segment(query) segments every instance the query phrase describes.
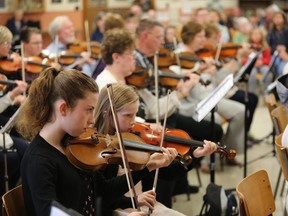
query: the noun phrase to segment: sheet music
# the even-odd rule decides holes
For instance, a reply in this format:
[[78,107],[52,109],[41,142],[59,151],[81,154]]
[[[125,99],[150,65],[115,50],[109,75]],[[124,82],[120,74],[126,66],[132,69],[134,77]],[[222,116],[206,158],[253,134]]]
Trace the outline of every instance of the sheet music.
[[245,65],[241,67],[237,74],[235,75],[234,79],[234,83],[237,83],[248,69],[250,66],[252,71],[252,69],[256,61],[259,54],[260,53],[258,53],[253,52],[249,54],[248,59],[248,60]]
[[0,132],[1,134],[6,133],[10,133],[11,129],[13,128],[16,123],[18,115],[20,111],[21,107],[18,108],[18,109],[9,120],[4,126],[4,127],[1,128]]
[[196,108],[195,113],[193,116],[193,119],[198,122],[199,122],[214,108],[217,104],[227,93],[233,86],[234,84],[233,80],[233,76],[234,75],[230,74],[204,99],[198,103]]

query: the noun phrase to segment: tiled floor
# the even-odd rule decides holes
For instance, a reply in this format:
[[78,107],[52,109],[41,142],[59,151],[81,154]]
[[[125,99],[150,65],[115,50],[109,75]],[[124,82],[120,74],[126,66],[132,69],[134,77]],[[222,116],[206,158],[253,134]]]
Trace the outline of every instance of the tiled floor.
[[[273,153],[272,137],[271,136],[259,144],[255,145],[248,149],[247,154],[247,175],[261,169],[265,169],[268,173],[272,187],[274,191],[278,177],[280,166],[276,158]],[[186,195],[180,195],[176,196],[176,200],[173,205],[173,208],[183,213],[188,216],[195,216],[199,214],[203,201],[203,196],[205,193],[206,188],[210,181],[210,175],[200,172],[202,183],[199,193],[190,195],[192,196],[189,202]],[[224,166],[224,170],[221,171],[218,157],[216,157],[216,162],[215,183],[218,184],[223,185],[225,189],[235,188],[238,183],[244,178],[244,167],[232,167]],[[269,134],[272,130],[272,122],[267,109],[264,104],[263,99],[260,99],[252,125],[251,132],[256,138],[262,138]],[[276,199],[276,212],[272,215],[279,216],[283,216],[283,203],[281,195],[280,197],[281,188],[283,184],[283,178],[282,176]],[[194,185],[198,183],[196,176],[196,170],[189,171],[189,182]],[[244,155],[236,155],[237,159],[244,162]]]

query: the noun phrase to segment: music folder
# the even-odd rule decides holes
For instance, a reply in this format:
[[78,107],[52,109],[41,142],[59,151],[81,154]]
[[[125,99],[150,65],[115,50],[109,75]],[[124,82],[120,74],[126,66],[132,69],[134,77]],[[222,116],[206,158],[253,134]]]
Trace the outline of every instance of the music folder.
[[244,75],[249,74],[250,74],[250,73],[253,68],[260,53],[261,52],[254,53],[256,52],[251,52],[253,53],[250,53],[248,57],[248,61],[241,67],[239,71],[235,74],[234,79],[234,83],[236,83],[243,79],[244,79]]
[[214,108],[217,104],[227,93],[233,86],[234,84],[233,79],[233,75],[231,74],[229,74],[210,94],[205,98],[197,104],[195,112],[193,116],[192,116],[195,121],[199,122]]
[[83,216],[83,215],[79,213],[72,209],[68,209],[62,205],[58,202],[56,201],[52,201],[51,209],[50,214],[50,216]]

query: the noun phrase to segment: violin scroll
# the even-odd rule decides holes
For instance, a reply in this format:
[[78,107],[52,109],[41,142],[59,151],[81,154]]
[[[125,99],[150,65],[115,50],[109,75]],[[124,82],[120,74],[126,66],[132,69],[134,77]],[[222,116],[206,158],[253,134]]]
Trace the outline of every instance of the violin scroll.
[[220,153],[221,157],[225,157],[230,160],[235,158],[237,153],[236,154],[236,150],[230,149],[228,153],[228,149],[227,151],[226,146],[222,146],[218,145],[217,146],[216,152],[219,153]]

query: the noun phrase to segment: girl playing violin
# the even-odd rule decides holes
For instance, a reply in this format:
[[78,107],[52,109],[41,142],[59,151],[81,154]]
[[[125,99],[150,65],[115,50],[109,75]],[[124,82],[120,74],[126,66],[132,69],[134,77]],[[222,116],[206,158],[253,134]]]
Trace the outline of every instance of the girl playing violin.
[[[135,118],[138,110],[139,104],[139,98],[134,88],[126,85],[117,83],[113,83],[112,85],[115,110],[119,121],[120,131],[123,132],[129,132],[135,123]],[[99,133],[106,134],[115,135],[115,128],[112,117],[111,110],[108,98],[107,88],[102,88],[99,95],[99,99],[100,103],[97,104],[96,109],[97,110],[96,114],[95,127]],[[172,178],[176,179],[183,175],[188,171],[183,168],[177,164],[171,165],[167,168],[161,168],[160,177],[167,180]],[[205,148],[200,147],[193,151],[192,156],[199,157],[213,153],[216,149],[216,145],[211,142],[205,141]],[[152,187],[150,189],[138,197],[140,203],[145,205],[151,208],[151,204],[155,204],[155,192],[151,191]],[[153,212],[156,216],[157,214],[173,215],[184,215],[180,213],[168,208],[157,202]],[[118,170],[118,166],[108,165],[105,170],[106,176],[115,176]],[[131,206],[124,204],[124,200],[119,208],[126,208]],[[141,187],[140,185],[137,186]]]
[[[72,208],[84,215],[95,215],[95,201],[97,197],[101,197],[104,210],[111,207],[110,205],[127,191],[127,184],[125,176],[121,176],[108,180],[103,177],[101,173],[85,170],[80,170],[70,163],[65,154],[64,140],[68,136],[76,137],[82,134],[89,127],[95,123],[95,107],[98,101],[98,88],[94,80],[81,72],[77,70],[67,70],[59,71],[52,67],[44,70],[32,83],[29,90],[29,97],[21,110],[18,123],[19,131],[26,137],[32,140],[24,156],[21,166],[21,171],[23,192],[27,215],[35,215],[48,216],[50,212],[51,202],[56,200],[68,208]],[[175,157],[174,153],[167,150],[162,154],[158,154],[157,157],[150,157],[145,169],[132,172],[133,181],[137,182],[151,171],[157,168],[168,165]],[[132,215],[145,215],[142,213],[132,213]]]
[[[107,65],[103,72],[97,77],[96,81],[101,90],[107,83],[117,83],[126,84],[126,80],[125,77],[132,74],[135,67],[134,40],[131,34],[123,30],[119,30],[115,29],[106,33],[103,40],[101,48],[101,54],[103,59]],[[209,129],[211,124],[207,121],[196,122],[190,116],[188,117],[180,115],[176,111],[179,105],[179,99],[184,97],[188,90],[193,86],[194,82],[197,83],[197,78],[200,77],[192,73],[190,81],[183,85],[183,90],[175,91],[170,95],[170,102],[168,106],[168,115],[172,120],[176,120],[175,128],[179,128],[185,130],[192,137],[197,140],[212,139],[212,136]],[[141,121],[139,117],[146,119],[149,118],[155,118],[156,114],[156,103],[155,105],[156,97],[146,88],[142,89],[137,89],[137,93],[139,94],[140,100],[139,110],[137,114],[137,121]],[[171,184],[163,190],[163,193],[158,192],[157,195],[165,194],[161,200],[159,201],[169,207],[172,207],[171,197],[173,193],[176,181],[171,181]],[[220,141],[223,132],[220,125],[216,125],[215,129],[216,133],[215,140]],[[159,99],[160,107],[165,107],[167,98],[163,97]],[[150,47],[157,47],[151,43],[151,41],[146,43],[141,40],[141,44],[146,44]],[[165,109],[160,109],[160,120],[165,114]],[[155,130],[159,129],[159,125],[151,124],[151,127]],[[151,189],[150,183],[145,186],[147,190]],[[140,24],[140,28],[142,28]]]

